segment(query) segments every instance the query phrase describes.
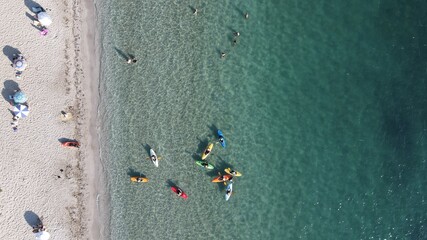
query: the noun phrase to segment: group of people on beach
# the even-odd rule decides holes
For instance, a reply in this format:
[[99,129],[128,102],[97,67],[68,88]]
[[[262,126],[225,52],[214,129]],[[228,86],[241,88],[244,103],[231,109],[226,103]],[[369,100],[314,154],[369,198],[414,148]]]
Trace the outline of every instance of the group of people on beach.
[[[34,17],[33,25],[39,29],[42,36],[45,36],[48,32],[47,26],[49,26],[52,22],[50,16],[46,13],[46,9],[40,6],[36,6],[31,8],[32,12],[35,14]],[[26,68],[27,62],[25,58],[20,52],[13,54],[12,61],[12,67],[16,70],[15,75],[16,79],[21,79],[23,72]],[[19,87],[18,89],[14,89],[13,95],[9,95],[10,104],[13,106],[17,106],[20,105],[20,107],[25,106],[28,113],[28,104],[26,100],[20,101],[21,99],[19,101],[15,99],[16,94],[20,91]],[[14,132],[18,132],[18,125],[20,116],[25,117],[25,115],[22,115],[20,111],[17,113],[13,111],[13,115],[11,124]]]
[[52,21],[50,17],[47,13],[46,10],[50,10],[48,9],[44,9],[43,7],[39,6],[37,7],[32,7],[32,10],[34,14],[35,12],[33,24],[36,28],[38,28],[40,32],[40,35],[45,36],[47,35],[49,31],[47,27],[52,23]]
[[[14,109],[9,111],[12,113],[12,119],[11,124],[13,132],[17,132],[20,120],[24,118],[28,115],[29,111],[29,106],[26,95],[22,92],[17,83],[12,81],[16,86],[15,86],[5,90],[10,91],[10,92],[6,98],[6,102],[7,100]],[[30,17],[33,20],[32,25],[38,29],[41,36],[46,36],[49,31],[47,27],[52,23],[52,19],[50,17],[46,12],[48,10],[40,6],[32,6],[31,11],[35,14]],[[12,62],[11,66],[13,67],[14,71],[15,78],[18,80],[22,79],[23,73],[27,66],[27,61],[23,54],[16,49],[13,49],[11,55],[8,56]],[[50,236],[50,234],[46,232],[46,228],[40,219],[38,219],[32,224],[32,231],[35,235],[37,239],[48,239]],[[35,4],[34,2],[30,1],[29,2],[25,1],[26,4],[30,3]],[[8,55],[8,50],[6,50],[4,54]]]

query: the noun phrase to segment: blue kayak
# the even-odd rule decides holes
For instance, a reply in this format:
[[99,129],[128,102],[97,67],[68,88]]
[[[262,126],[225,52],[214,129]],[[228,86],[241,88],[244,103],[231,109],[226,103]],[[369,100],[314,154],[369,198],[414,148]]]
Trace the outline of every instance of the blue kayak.
[[225,139],[221,130],[219,130],[217,131],[218,137],[218,139],[221,145],[221,146],[225,148],[226,147],[226,143]]

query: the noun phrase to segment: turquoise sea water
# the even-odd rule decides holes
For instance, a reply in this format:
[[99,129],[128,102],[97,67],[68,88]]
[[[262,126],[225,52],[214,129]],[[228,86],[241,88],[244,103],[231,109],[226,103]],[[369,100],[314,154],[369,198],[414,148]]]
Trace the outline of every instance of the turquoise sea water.
[[[259,1],[182,1],[176,0],[118,1],[104,0],[100,6],[102,25],[102,66],[101,89],[102,156],[106,164],[110,197],[109,236],[113,239],[427,239],[426,173],[427,101],[425,95],[427,89],[427,2],[423,1],[310,1],[285,0]],[[217,145],[208,160],[218,168],[211,172],[201,169],[194,163],[208,142],[214,141],[216,129],[222,129],[228,142],[226,150]],[[235,192],[227,203],[224,199],[225,186],[209,182],[218,172],[229,166],[243,173],[233,184]],[[157,169],[147,158],[149,145],[163,158]],[[189,196],[188,200],[179,199],[169,189],[170,184],[178,184]],[[144,174],[151,182],[140,184],[130,183],[129,175]],[[126,64],[122,53],[135,55],[139,61],[133,65]],[[240,31],[236,46],[232,45],[233,31]],[[192,7],[199,10],[198,16],[192,15]],[[245,20],[242,14],[249,11],[249,19]],[[226,52],[225,60],[220,58],[220,52]]]

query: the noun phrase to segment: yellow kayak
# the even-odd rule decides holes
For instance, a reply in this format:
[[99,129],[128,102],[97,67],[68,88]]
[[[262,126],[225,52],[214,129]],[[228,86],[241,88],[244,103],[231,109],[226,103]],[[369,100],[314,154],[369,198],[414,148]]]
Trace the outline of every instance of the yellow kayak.
[[133,176],[129,179],[133,182],[148,182],[149,180],[148,178],[137,176]]
[[230,168],[226,168],[224,171],[228,174],[233,175],[231,176],[235,176],[238,177],[243,175],[239,172],[235,171]]
[[213,148],[214,144],[212,143],[210,143],[207,147],[202,154],[202,160],[205,160],[211,152]]

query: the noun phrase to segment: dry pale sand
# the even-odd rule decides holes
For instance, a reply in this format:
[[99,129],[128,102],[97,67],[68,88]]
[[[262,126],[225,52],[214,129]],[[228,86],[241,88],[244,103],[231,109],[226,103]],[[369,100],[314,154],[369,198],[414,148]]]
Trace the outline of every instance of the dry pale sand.
[[[0,155],[2,159],[0,170],[0,239],[34,239],[31,225],[36,223],[36,219],[40,217],[50,233],[52,239],[101,239],[95,198],[101,190],[97,176],[100,170],[96,129],[96,122],[98,89],[98,60],[95,42],[95,18],[93,2],[81,0],[38,1],[26,0],[0,0],[2,21],[0,28],[0,41],[3,52],[0,62],[0,72],[3,79],[0,118]],[[19,121],[19,131],[13,132],[11,124],[12,114],[8,109],[13,109],[7,99],[9,94],[18,87],[27,95],[30,112],[28,117]],[[31,7],[38,5],[44,7],[53,20],[48,36],[41,36],[36,28],[32,26]],[[21,79],[15,78],[15,72],[11,65],[12,53],[22,52],[29,64]],[[76,139],[82,143],[82,147],[78,149],[63,148],[58,141],[63,138]],[[74,119],[66,122],[61,121],[60,111],[71,111]]]

